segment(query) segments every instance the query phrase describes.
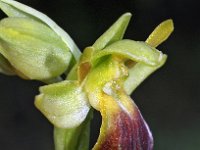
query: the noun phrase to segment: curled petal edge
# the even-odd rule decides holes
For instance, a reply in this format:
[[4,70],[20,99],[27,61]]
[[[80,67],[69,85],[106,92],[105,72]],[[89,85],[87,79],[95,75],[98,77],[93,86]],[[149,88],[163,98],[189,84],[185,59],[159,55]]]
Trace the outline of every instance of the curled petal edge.
[[90,107],[86,95],[79,86],[77,81],[65,81],[57,83],[41,87],[40,90],[41,94],[37,96],[36,95],[35,103],[36,107],[41,111],[54,126],[61,128],[73,128],[79,126],[85,119],[89,111]]

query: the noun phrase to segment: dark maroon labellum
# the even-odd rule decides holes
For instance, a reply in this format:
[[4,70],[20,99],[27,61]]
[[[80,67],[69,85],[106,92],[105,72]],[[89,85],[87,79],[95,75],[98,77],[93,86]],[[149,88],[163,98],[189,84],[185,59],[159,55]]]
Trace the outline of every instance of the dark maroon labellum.
[[119,112],[115,117],[116,117],[116,121],[114,121],[113,128],[112,132],[108,133],[105,138],[105,140],[101,143],[100,150],[152,150],[153,148],[153,139],[150,130],[137,107],[135,105],[135,110],[131,117],[129,116],[131,115],[124,111]]

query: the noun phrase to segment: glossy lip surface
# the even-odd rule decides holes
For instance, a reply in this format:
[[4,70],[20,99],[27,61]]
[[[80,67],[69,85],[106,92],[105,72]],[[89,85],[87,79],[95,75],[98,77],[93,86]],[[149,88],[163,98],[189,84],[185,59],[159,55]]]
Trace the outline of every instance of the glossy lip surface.
[[120,112],[116,118],[115,126],[113,131],[106,136],[105,141],[101,144],[100,149],[105,150],[116,149],[139,150],[152,150],[153,148],[153,140],[150,132],[139,111],[137,109],[137,114],[135,114],[136,118],[135,116],[134,120],[130,119],[128,115],[126,113],[122,112]]
[[129,96],[125,95],[121,96],[118,97],[123,99],[116,99],[111,96],[105,95],[103,95],[103,99],[101,99],[100,105],[100,109],[102,116],[102,124],[99,138],[93,150],[152,150],[153,148],[153,138],[148,126],[142,116],[138,108]]

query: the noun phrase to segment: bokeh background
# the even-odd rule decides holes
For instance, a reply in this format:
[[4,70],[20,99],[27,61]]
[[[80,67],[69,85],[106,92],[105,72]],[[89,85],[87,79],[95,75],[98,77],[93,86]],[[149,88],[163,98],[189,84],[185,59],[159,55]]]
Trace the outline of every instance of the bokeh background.
[[[166,19],[171,18],[174,20],[175,30],[170,38],[158,48],[169,56],[165,66],[152,75],[136,89],[132,96],[152,130],[155,142],[155,150],[200,150],[200,53],[200,7],[197,0],[101,0],[21,0],[17,0],[39,10],[45,13],[58,23],[61,27],[67,31],[81,49],[92,44],[120,15],[126,12],[132,12],[133,16],[127,31],[124,37],[136,40],[145,40],[157,24]],[[34,97],[38,92],[38,88],[42,83],[35,81],[26,81],[16,77],[11,77],[0,75],[0,149],[5,150],[53,150],[54,148],[52,137],[52,126],[33,105],[34,101]],[[100,115],[96,112],[92,123],[91,148],[94,144],[97,138],[101,121]],[[0,19],[6,16],[0,12]]]

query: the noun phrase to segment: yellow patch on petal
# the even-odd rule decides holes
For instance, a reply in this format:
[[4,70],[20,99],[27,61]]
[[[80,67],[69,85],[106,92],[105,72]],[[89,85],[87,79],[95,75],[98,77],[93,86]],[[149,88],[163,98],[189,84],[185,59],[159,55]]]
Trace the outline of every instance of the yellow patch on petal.
[[99,110],[99,100],[102,99],[102,88],[103,88],[105,84],[114,79],[117,79],[122,78],[125,76],[127,76],[127,70],[125,66],[120,62],[117,60],[120,58],[115,57],[108,55],[110,56],[106,56],[101,60],[102,62],[98,64],[91,69],[91,72],[88,73],[86,82],[85,83],[85,91],[87,92],[90,103],[95,109]]
[[147,43],[153,47],[157,47],[159,45],[163,42],[170,36],[174,29],[173,20],[169,19],[165,21],[164,21],[157,26],[154,30],[149,36],[146,41],[146,43]]

